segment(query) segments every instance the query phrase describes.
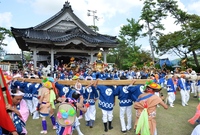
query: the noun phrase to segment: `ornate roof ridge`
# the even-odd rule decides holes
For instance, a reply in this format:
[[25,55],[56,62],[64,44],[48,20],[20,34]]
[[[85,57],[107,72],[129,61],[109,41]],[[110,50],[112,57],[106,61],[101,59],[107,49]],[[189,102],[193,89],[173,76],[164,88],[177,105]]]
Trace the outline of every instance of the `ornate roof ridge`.
[[73,13],[73,11],[69,2],[67,1],[66,0],[65,4],[64,4],[62,9],[60,10],[63,10],[67,8],[71,10]]
[[86,30],[88,34],[89,33],[95,35],[98,33],[96,32],[95,32],[89,28],[88,27],[84,22],[83,23],[81,19],[74,14],[70,4],[67,0],[63,6],[63,8],[57,13],[48,19],[43,22],[39,24],[32,28],[35,29],[40,29],[46,24],[50,23],[61,16],[67,12],[71,15],[71,17],[75,19],[77,21],[76,23],[83,27],[84,30],[85,28],[85,32]]
[[36,29],[45,24],[56,18],[58,16],[64,12],[64,10],[65,10],[69,9],[72,13],[73,11],[69,2],[67,2],[69,1],[65,2],[65,4],[64,4],[62,9],[57,13],[48,19],[41,23],[35,26],[34,29]]

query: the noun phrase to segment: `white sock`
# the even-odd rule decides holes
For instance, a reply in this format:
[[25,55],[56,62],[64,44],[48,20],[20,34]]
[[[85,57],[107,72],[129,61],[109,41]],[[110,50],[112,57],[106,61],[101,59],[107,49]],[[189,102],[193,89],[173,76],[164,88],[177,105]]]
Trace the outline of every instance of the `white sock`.
[[79,126],[76,126],[75,129],[77,130],[78,134],[79,135],[84,135],[81,131]]

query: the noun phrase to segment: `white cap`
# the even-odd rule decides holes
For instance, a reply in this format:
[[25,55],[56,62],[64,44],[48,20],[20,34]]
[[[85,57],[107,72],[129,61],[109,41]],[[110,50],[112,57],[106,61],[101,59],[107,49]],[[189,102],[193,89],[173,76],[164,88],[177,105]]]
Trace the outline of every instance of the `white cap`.
[[190,73],[193,75],[197,74],[196,73],[194,70]]

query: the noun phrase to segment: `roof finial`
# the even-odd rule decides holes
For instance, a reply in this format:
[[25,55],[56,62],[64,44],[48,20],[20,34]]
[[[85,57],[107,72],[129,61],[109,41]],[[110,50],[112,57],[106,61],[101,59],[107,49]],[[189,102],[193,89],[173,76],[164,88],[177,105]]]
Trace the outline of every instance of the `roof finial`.
[[64,8],[68,8],[71,7],[69,2],[67,0],[63,6]]

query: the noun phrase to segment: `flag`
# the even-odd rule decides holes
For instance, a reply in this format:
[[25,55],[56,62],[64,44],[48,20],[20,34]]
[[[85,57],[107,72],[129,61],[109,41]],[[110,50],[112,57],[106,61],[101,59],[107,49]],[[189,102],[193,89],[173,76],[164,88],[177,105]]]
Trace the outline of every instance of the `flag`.
[[0,67],[0,113],[1,111],[0,120],[0,127],[5,129],[11,132],[14,131],[16,131],[16,129],[12,120],[7,112],[6,107],[6,105],[7,103],[12,105],[12,100],[10,94],[8,90],[8,86],[7,85],[2,71]]

